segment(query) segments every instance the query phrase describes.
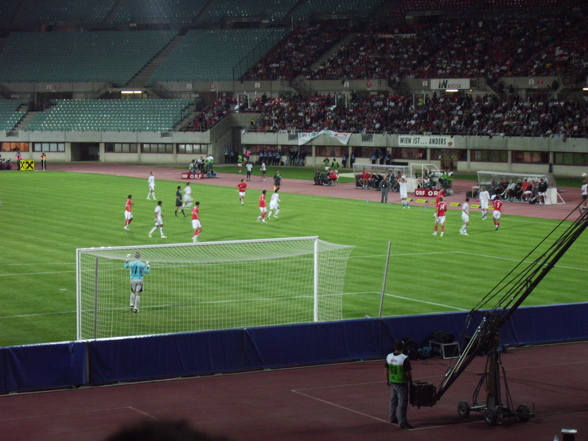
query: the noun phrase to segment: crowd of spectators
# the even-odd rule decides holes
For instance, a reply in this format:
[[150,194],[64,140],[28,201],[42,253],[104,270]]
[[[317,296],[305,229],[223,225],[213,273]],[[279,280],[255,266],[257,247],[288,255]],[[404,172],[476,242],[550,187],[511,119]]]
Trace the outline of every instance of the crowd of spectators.
[[350,31],[346,28],[328,26],[319,24],[304,28],[298,28],[283,40],[281,44],[245,73],[241,80],[285,80],[293,79],[321,56],[325,52]]
[[348,79],[361,79],[365,78],[397,80],[401,78],[412,77],[415,70],[444,45],[451,40],[456,31],[453,24],[443,23],[425,25],[396,27],[392,28],[381,25],[372,25],[368,32],[361,33],[354,39],[341,47],[318,67],[311,71],[307,70],[305,74],[306,78],[311,80]]
[[291,79],[300,74],[311,80],[370,79],[387,79],[394,84],[403,78],[465,78],[486,77],[491,83],[500,77],[540,76],[570,76],[575,80],[586,77],[587,70],[585,65],[588,43],[588,28],[585,17],[552,15],[541,18],[528,18],[503,15],[498,17],[415,25],[389,26],[376,23],[341,47],[317,67],[311,70],[310,66],[350,30],[342,28],[325,28],[321,25],[296,29],[282,44],[249,70],[242,79],[247,80],[268,80]]
[[210,129],[225,116],[232,112],[237,104],[237,100],[234,98],[220,98],[210,105],[185,127],[185,131],[206,131]]
[[506,100],[502,100],[492,95],[474,97],[470,95],[456,96],[438,96],[435,92],[431,96],[414,103],[413,97],[403,96],[363,96],[355,93],[347,103],[338,103],[329,95],[318,95],[311,98],[304,98],[298,95],[290,97],[271,98],[264,101],[256,100],[253,104],[251,111],[263,113],[254,130],[263,132],[288,131],[311,131],[330,130],[357,133],[387,133],[494,136],[560,136],[565,137],[584,136],[588,134],[588,106],[582,102],[550,100],[537,96],[530,96],[524,99],[513,96]]

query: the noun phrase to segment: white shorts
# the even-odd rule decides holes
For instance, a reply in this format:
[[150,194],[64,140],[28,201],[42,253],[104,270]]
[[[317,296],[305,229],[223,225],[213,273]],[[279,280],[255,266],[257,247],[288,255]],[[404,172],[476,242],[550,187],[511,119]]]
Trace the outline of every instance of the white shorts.
[[464,213],[462,213],[462,221],[465,223],[469,222],[470,218],[470,216]]
[[488,201],[481,201],[480,204],[481,209],[488,209]]
[[125,212],[125,220],[129,220],[133,218],[132,212],[126,211]]
[[439,216],[436,218],[436,222],[439,224],[444,224],[446,219],[446,216]]
[[238,191],[239,195],[240,198],[245,196],[246,193],[244,192],[239,192]]
[[263,213],[267,212],[267,208],[265,207],[260,207],[260,212]]
[[279,206],[280,205],[276,203],[274,204],[270,203],[270,210],[276,210],[280,208]]
[[199,220],[197,219],[193,219],[192,221],[192,225],[193,229],[201,228],[201,224]]
[[492,217],[497,220],[499,220],[501,216],[501,212],[496,210],[492,213]]
[[400,197],[403,199],[407,198],[408,197],[407,195],[407,191],[401,191],[400,193]]
[[161,226],[163,225],[163,221],[161,217],[159,216],[158,216],[155,221],[155,226]]
[[151,192],[152,190],[152,193],[155,189],[155,185],[149,185],[149,188]]

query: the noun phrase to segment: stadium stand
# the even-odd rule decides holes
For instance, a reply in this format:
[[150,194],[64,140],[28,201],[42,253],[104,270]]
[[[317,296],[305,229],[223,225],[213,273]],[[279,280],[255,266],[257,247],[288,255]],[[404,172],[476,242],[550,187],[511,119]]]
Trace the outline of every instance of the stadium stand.
[[377,7],[383,3],[383,0],[307,0],[300,8],[293,13],[293,17],[298,19],[324,15],[344,15],[359,18],[367,18]]
[[116,85],[123,86],[165,46],[176,35],[178,31],[104,31],[102,32],[58,32],[46,33],[16,32],[11,34],[0,56],[0,82],[78,82],[109,81]]
[[230,114],[237,104],[237,99],[231,98],[223,98],[218,100],[217,100],[211,104],[192,121],[185,127],[185,131],[203,132],[208,130],[211,128],[224,117],[229,114]]
[[14,128],[26,114],[26,110],[20,110],[21,106],[26,105],[26,101],[12,100],[0,100],[0,130],[8,132],[14,129]]
[[525,100],[506,102],[491,96],[474,99],[470,96],[458,97],[438,97],[435,92],[432,99],[425,100],[415,108],[412,97],[392,96],[367,96],[355,95],[346,106],[334,106],[334,98],[328,95],[311,97],[306,99],[299,96],[269,99],[264,102],[258,98],[251,108],[251,112],[259,112],[264,114],[254,131],[315,131],[324,129],[358,133],[395,133],[410,134],[421,133],[451,135],[516,136],[585,136],[588,132],[588,108],[581,103],[574,102],[546,101],[532,96]]
[[[586,2],[573,0],[557,3],[552,0],[281,0],[263,4],[249,0],[54,0],[16,0],[0,9],[0,97],[9,100],[24,99],[32,112],[26,119],[13,109],[8,111],[5,142],[16,142],[20,131],[157,130],[192,132],[205,132],[233,112],[232,125],[254,131],[303,131],[325,129],[370,134],[444,134],[471,136],[581,137],[587,133],[585,87],[588,76]],[[119,113],[110,100],[121,96],[124,88],[136,92],[135,98],[186,99],[211,105],[200,114],[194,110],[180,120],[151,114],[151,107],[126,107],[127,116],[111,121],[96,114],[95,98],[109,98],[111,108],[105,112]],[[462,78],[467,85],[454,95],[447,94],[440,85],[442,80]],[[73,99],[78,113],[87,117],[77,119],[63,99]],[[247,115],[238,116],[237,112],[257,112],[252,129]],[[253,102],[251,109],[236,109],[236,102]],[[217,154],[214,140],[206,146]]]
[[108,23],[115,24],[142,23],[165,23],[170,22],[176,24],[187,24],[192,22],[208,2],[207,0],[125,0],[112,16]]
[[480,13],[495,13],[530,12],[534,10],[543,12],[547,10],[551,10],[561,5],[562,2],[558,0],[533,0],[529,1],[513,0],[484,0],[480,9]]
[[184,40],[175,49],[149,80],[149,85],[156,81],[208,81],[212,80],[221,81],[233,81],[233,68],[244,56],[272,34],[277,33],[281,36],[285,35],[287,31],[283,29],[257,29],[205,30],[199,29],[188,32]]
[[327,50],[347,33],[346,29],[336,26],[318,25],[302,28],[298,28],[291,33],[272,51],[255,65],[248,70],[242,78],[244,80],[269,80],[292,79],[303,72]]
[[[79,23],[88,25],[101,23],[105,18],[116,2],[116,0],[86,0],[82,1],[74,0],[60,0],[57,2],[49,2],[45,0],[29,0],[22,2],[22,6],[14,20],[15,26],[25,26],[36,25],[40,22],[51,23]],[[6,4],[12,4],[17,7],[21,2],[16,1],[12,2],[3,2],[2,6],[4,10]]]
[[271,22],[283,19],[288,13],[298,2],[298,0],[274,0],[270,2],[257,2],[253,0],[216,0],[200,19],[205,22],[218,22],[227,17],[263,17]]
[[389,16],[398,16],[410,11],[442,11],[447,14],[453,15],[462,14],[477,3],[479,0],[410,0],[402,0],[395,3],[389,12]]
[[123,100],[90,100],[58,100],[51,109],[36,115],[27,127],[27,131],[169,131],[187,115],[186,109],[193,101],[184,99],[154,100],[147,99]]
[[399,34],[396,29],[387,27],[375,26],[368,32],[362,33],[349,43],[344,45],[336,52],[312,71],[306,74],[307,79],[321,79],[319,80],[346,78],[350,79],[363,78],[387,78],[412,76],[414,70],[426,62],[427,58],[436,52],[459,32],[459,25],[442,24],[425,26],[418,26],[406,27]]

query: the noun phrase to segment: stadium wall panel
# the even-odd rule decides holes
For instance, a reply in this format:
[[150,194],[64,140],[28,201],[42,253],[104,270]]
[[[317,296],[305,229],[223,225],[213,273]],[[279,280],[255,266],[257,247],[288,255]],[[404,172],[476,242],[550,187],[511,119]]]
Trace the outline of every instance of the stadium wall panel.
[[[407,337],[425,347],[434,332],[441,331],[460,336],[468,312],[381,318],[368,318],[348,321],[229,330],[130,338],[9,347],[0,349],[1,376],[0,381],[0,393],[38,389],[62,388],[74,386],[221,373],[250,370],[383,358],[392,349],[393,341]],[[588,303],[571,304],[520,308],[501,330],[502,345],[526,345],[588,340]],[[482,319],[483,310],[476,319]]]
[[86,375],[86,365],[87,359],[85,342],[70,342],[66,343],[21,346],[5,348],[4,353],[4,376],[3,380],[7,391],[13,391],[80,386],[88,383]]

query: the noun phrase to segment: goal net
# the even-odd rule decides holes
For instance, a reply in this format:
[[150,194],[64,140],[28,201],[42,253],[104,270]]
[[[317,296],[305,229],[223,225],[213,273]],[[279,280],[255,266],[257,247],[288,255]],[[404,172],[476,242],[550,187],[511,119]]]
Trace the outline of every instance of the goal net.
[[[348,259],[353,247],[329,243],[312,237],[213,242],[190,244],[151,245],[77,249],[77,339],[89,339],[201,331],[312,322],[341,320],[343,287]],[[150,264],[150,272],[144,275],[144,285],[138,313],[133,313],[130,308],[131,286],[129,269],[125,267],[125,261],[133,262],[136,251],[140,253],[140,260]]]

